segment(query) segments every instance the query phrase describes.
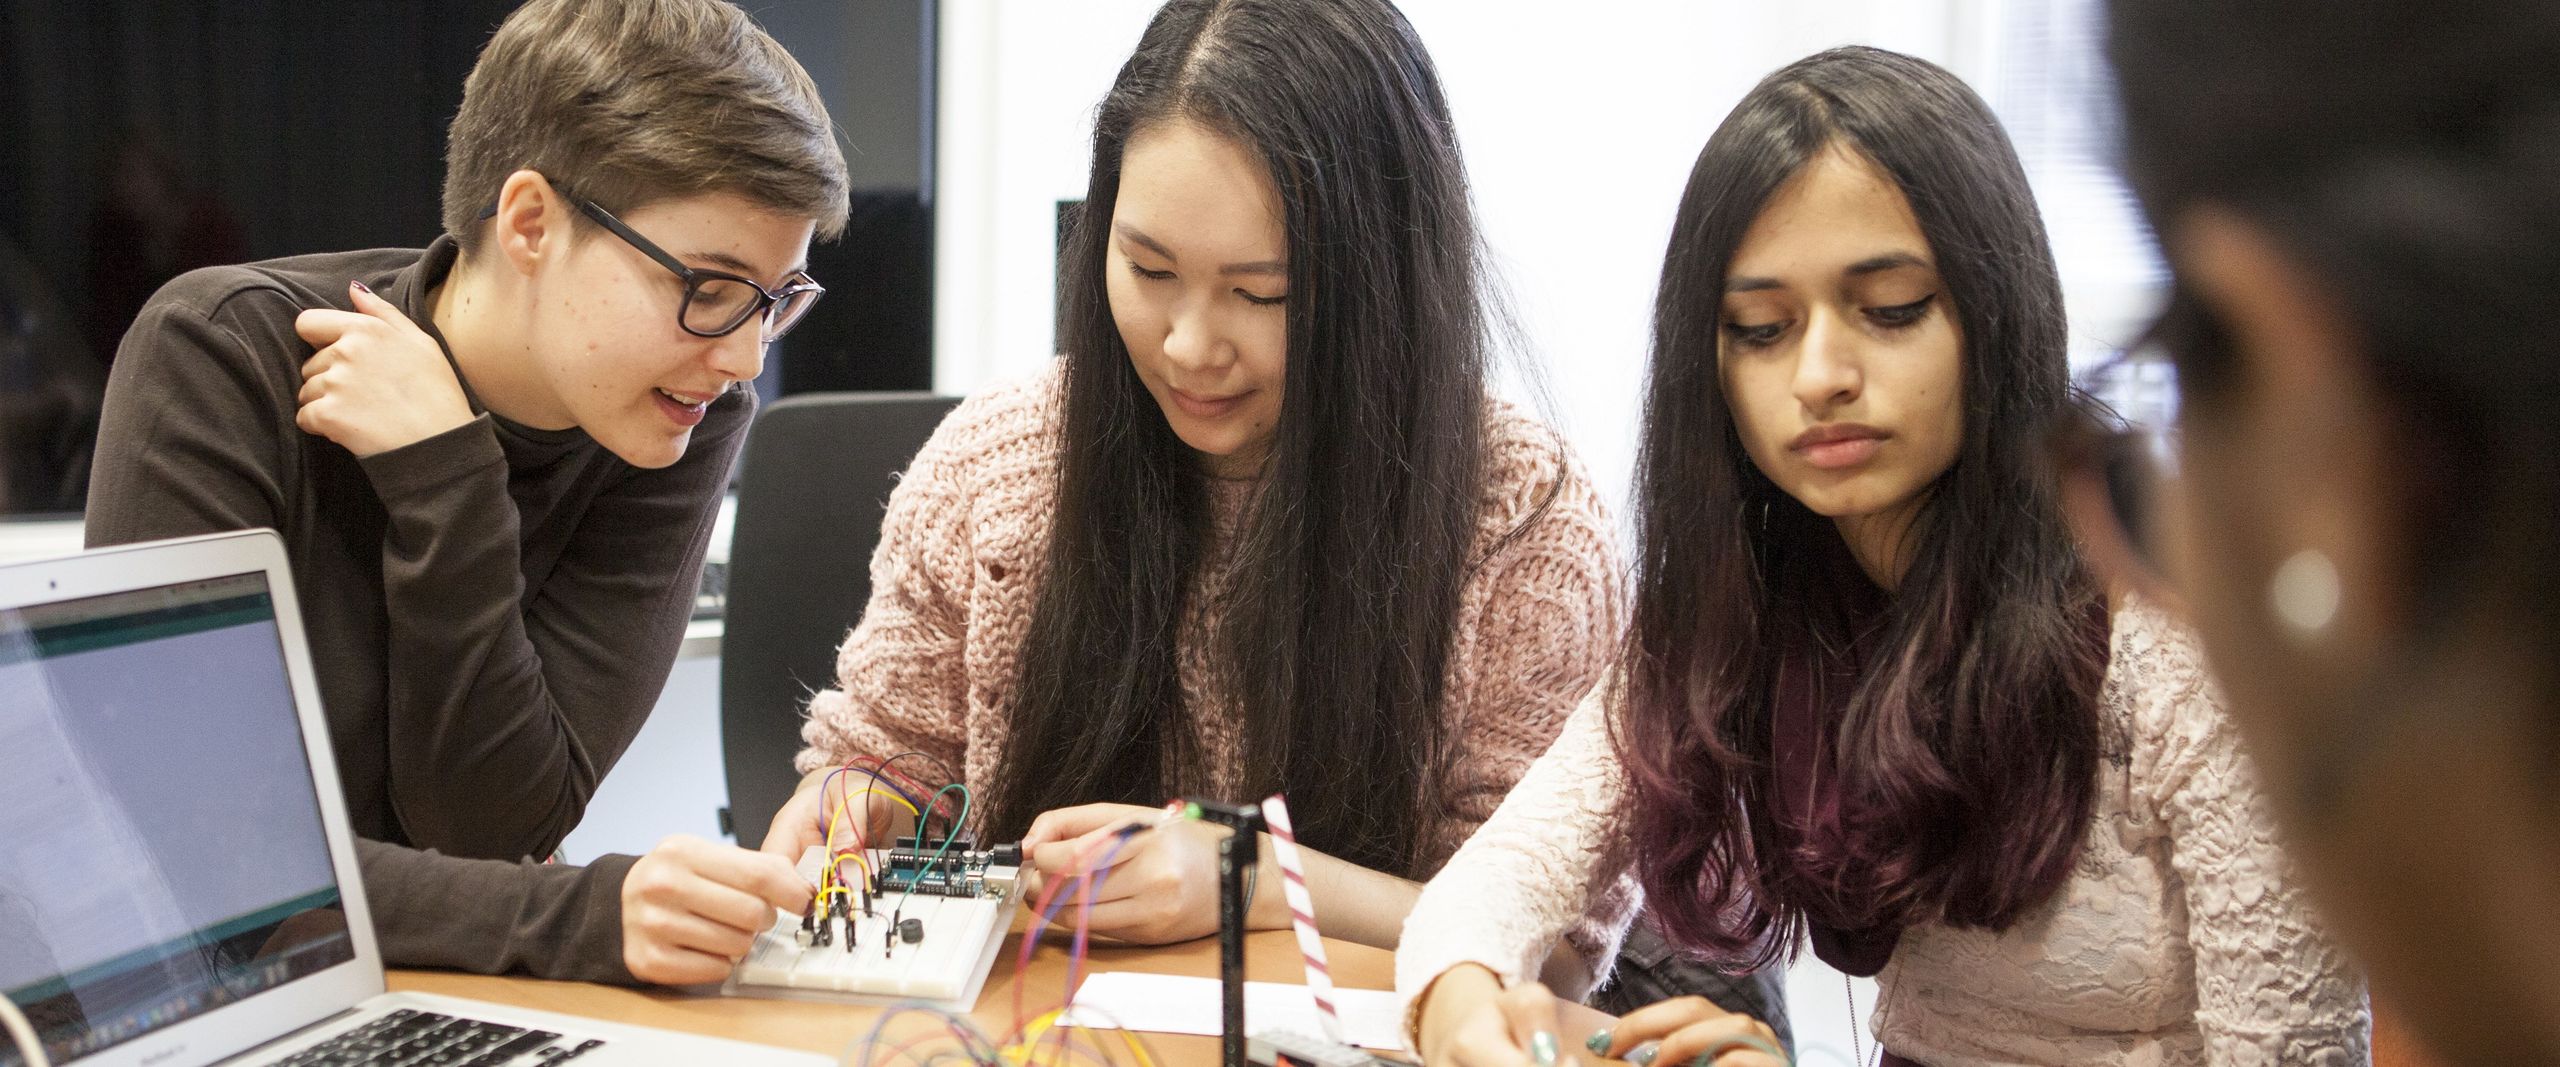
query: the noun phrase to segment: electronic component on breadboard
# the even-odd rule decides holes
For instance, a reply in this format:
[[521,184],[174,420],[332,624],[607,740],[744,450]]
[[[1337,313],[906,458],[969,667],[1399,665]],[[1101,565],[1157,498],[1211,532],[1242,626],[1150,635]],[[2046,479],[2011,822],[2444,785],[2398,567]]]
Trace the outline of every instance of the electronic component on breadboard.
[[[983,852],[958,844],[937,862],[937,849],[917,843],[914,838],[899,838],[887,855],[886,865],[875,878],[902,889],[939,896],[972,897],[985,895],[988,870],[1002,868],[1020,869],[1021,858],[1019,845],[1002,845]],[[969,841],[965,834],[958,841]]]
[[1369,1054],[1357,1048],[1285,1030],[1265,1030],[1251,1035],[1246,1046],[1250,1063],[1267,1067],[1396,1067],[1392,1062]]
[[[724,993],[846,995],[937,1001],[971,1007],[1011,923],[1022,859],[1017,844],[978,850],[963,836],[944,850],[901,837],[893,848],[865,850],[862,865],[845,858],[837,867],[845,882],[802,915],[777,911],[774,924],[759,937],[724,986]],[[822,847],[805,852],[797,869],[811,884],[820,884],[827,859]]]

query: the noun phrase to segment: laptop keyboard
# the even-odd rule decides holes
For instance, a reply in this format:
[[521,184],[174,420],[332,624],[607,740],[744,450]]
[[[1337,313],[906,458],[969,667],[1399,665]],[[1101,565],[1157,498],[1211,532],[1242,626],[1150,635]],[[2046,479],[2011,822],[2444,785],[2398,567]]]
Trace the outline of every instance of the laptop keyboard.
[[605,1043],[597,1038],[560,1044],[561,1034],[408,1009],[397,1009],[355,1029],[276,1062],[275,1067],[431,1067],[494,1067],[520,1063],[535,1067],[568,1062]]

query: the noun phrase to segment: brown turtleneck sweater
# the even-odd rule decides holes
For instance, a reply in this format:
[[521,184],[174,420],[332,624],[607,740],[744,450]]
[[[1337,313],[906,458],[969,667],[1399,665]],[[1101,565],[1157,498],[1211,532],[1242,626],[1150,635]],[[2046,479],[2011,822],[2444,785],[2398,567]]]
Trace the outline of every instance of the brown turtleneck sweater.
[[448,237],[427,248],[313,255],[192,272],[166,285],[139,314],[113,364],[85,529],[91,547],[264,526],[282,533],[294,575],[375,924],[388,963],[632,982],[621,956],[619,888],[633,858],[610,855],[585,868],[538,864],[578,822],[588,799],[649,714],[683,637],[714,517],[755,403],[738,390],[715,402],[680,462],[658,471],[631,467],[579,430],[537,431],[485,412],[464,427],[364,459],[295,425],[301,365],[314,351],[293,330],[301,309],[347,306],[347,282],[360,279],[434,336],[430,294],[452,269],[457,249]]

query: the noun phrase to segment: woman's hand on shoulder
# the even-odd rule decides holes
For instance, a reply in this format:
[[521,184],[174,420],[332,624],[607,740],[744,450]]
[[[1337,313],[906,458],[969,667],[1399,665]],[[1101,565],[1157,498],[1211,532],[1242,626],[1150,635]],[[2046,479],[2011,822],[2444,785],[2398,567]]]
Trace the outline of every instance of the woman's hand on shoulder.
[[396,307],[360,284],[351,282],[349,292],[355,311],[318,308],[302,311],[296,321],[296,332],[317,350],[302,368],[304,383],[298,394],[297,424],[306,432],[331,439],[360,458],[400,448],[470,423],[474,418],[456,373],[437,342]]

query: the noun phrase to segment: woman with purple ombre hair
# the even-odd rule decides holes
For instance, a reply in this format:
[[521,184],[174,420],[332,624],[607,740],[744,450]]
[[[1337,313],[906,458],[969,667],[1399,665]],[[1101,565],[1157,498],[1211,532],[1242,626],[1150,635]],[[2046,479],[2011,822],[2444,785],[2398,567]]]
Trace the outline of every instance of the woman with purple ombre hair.
[[[1885,1064],[2362,1064],[2369,1037],[2362,985],[2314,922],[2275,848],[2253,776],[2191,639],[2155,605],[2107,586],[2083,562],[2066,525],[2045,446],[2056,430],[2095,413],[2069,387],[2061,286],[2028,184],[2006,135],[1982,100],[1942,68],[1896,53],[1844,47],[1787,66],[1755,87],[1711,138],[1692,172],[1663,268],[1640,464],[1635,616],[1618,665],[1501,808],[1425,890],[1401,937],[1397,978],[1417,1047],[1434,1066],[1560,1063],[1554,998],[1532,980],[1589,894],[1632,867],[1663,935],[1693,956],[1744,969],[1783,963],[1808,939],[1818,957],[1881,987],[1872,1027]],[[1686,997],[1635,1010],[1587,1046],[1636,1063],[1771,1067],[1787,1056],[1759,1021]]]

